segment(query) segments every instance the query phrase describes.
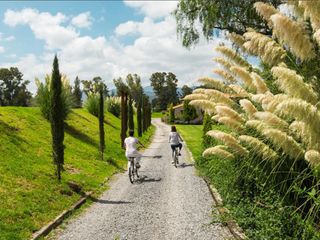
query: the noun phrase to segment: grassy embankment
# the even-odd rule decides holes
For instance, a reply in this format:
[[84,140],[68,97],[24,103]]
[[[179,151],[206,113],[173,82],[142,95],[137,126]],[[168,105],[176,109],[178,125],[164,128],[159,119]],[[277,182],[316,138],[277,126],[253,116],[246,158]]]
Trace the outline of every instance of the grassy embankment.
[[[194,156],[199,174],[209,180],[218,190],[224,201],[224,205],[230,210],[230,214],[224,216],[218,220],[223,222],[231,218],[235,219],[244,230],[249,239],[298,239],[294,234],[300,230],[295,228],[304,228],[303,221],[299,226],[299,219],[294,219],[296,223],[293,223],[293,217],[289,215],[286,211],[287,206],[283,206],[280,196],[276,192],[266,191],[261,192],[253,197],[242,189],[238,187],[236,162],[225,159],[221,160],[214,157],[207,159],[202,158],[201,154],[203,150],[202,141],[202,125],[177,125],[177,128],[187,143],[190,150]],[[212,125],[214,130],[228,131],[227,127],[216,125]],[[214,217],[213,221],[216,221],[216,217]]]
[[[58,183],[54,175],[54,169],[51,156],[51,141],[50,124],[42,117],[39,108],[0,107],[0,114],[0,239],[11,239],[17,240],[30,238],[31,234],[53,219],[65,209],[69,207],[81,197],[79,194],[72,192],[68,186],[67,182],[72,181],[81,185],[84,191],[94,191],[97,195],[108,187],[103,184],[105,179],[117,172],[122,171],[126,164],[124,153],[120,146],[120,120],[109,113],[106,114],[105,129],[106,140],[105,161],[100,160],[100,156],[98,151],[99,143],[98,119],[82,109],[74,109],[66,121],[65,136],[65,170],[62,176],[62,184]],[[145,145],[149,142],[154,131],[154,126],[140,139]]]

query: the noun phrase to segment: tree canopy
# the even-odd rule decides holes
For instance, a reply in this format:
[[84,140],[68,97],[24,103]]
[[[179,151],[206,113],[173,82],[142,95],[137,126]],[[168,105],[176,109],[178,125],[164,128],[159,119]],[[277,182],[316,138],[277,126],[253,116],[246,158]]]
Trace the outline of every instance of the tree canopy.
[[[266,22],[259,17],[253,6],[256,0],[180,0],[177,8],[174,12],[177,24],[177,31],[182,39],[183,46],[190,47],[198,43],[201,35],[202,35],[207,39],[214,37],[215,30],[226,30],[230,32],[234,32],[242,35],[246,30],[249,27],[253,28],[262,33],[270,35],[271,31],[268,27]],[[276,7],[281,4],[281,0],[267,0],[263,2],[269,3]]]
[[28,106],[31,98],[31,93],[27,90],[27,86],[30,82],[27,80],[23,80],[23,75],[19,70],[19,69],[15,67],[12,67],[8,68],[0,68],[0,106]]

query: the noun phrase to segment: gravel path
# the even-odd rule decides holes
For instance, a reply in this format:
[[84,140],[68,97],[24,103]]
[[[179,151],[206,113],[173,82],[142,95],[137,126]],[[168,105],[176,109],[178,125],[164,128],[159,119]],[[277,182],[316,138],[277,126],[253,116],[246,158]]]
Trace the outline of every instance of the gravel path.
[[187,151],[183,150],[179,168],[175,169],[171,163],[171,155],[167,138],[170,128],[157,119],[153,121],[157,128],[153,143],[143,154],[142,165],[140,173],[142,180],[132,185],[129,181],[127,174],[120,174],[111,182],[111,188],[102,195],[100,199],[83,213],[79,218],[72,220],[58,237],[58,239],[73,240],[105,240],[122,239],[156,240],[175,239],[210,240],[231,238],[230,232],[218,223],[210,224],[212,211],[218,212],[213,207],[213,201],[205,182],[195,174],[195,168],[189,163]]

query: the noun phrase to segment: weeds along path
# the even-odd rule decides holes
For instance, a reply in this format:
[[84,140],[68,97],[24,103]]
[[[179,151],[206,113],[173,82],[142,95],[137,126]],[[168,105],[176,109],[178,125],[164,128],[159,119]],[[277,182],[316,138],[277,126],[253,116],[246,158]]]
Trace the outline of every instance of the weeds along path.
[[129,239],[145,240],[162,239],[191,239],[206,239],[210,240],[231,238],[229,231],[219,223],[212,223],[212,215],[217,213],[213,206],[214,202],[204,181],[196,175],[194,167],[190,164],[187,153],[184,149],[180,158],[180,166],[176,169],[171,163],[171,152],[168,140],[169,126],[162,123],[157,119],[152,122],[157,128],[153,142],[143,154],[142,165],[140,173],[141,181],[131,184],[126,173],[120,174],[112,181],[110,189],[103,194],[100,198],[79,217],[73,220],[67,225],[65,230],[59,234],[58,239],[72,240],[89,239]]

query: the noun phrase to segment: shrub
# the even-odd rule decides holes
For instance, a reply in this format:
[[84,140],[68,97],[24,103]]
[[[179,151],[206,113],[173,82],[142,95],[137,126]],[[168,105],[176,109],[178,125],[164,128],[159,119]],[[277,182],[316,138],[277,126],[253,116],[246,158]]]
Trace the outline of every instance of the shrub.
[[[38,88],[36,96],[36,102],[37,104],[40,108],[42,114],[48,121],[50,118],[50,111],[51,107],[50,105],[51,91],[50,93],[51,76],[46,74],[45,78],[45,82],[43,84],[37,77],[35,81]],[[66,119],[67,115],[70,113],[72,105],[73,105],[73,100],[71,92],[71,87],[69,81],[69,79],[65,76],[67,75],[62,75],[62,95],[61,93],[62,107],[63,119]]]
[[84,105],[88,112],[93,115],[97,117],[98,117],[99,113],[99,96],[97,95],[96,95],[93,94],[89,95]]
[[112,113],[114,116],[118,117],[120,116],[121,108],[121,102],[120,97],[108,97],[105,102],[106,102],[106,107],[108,112]]

